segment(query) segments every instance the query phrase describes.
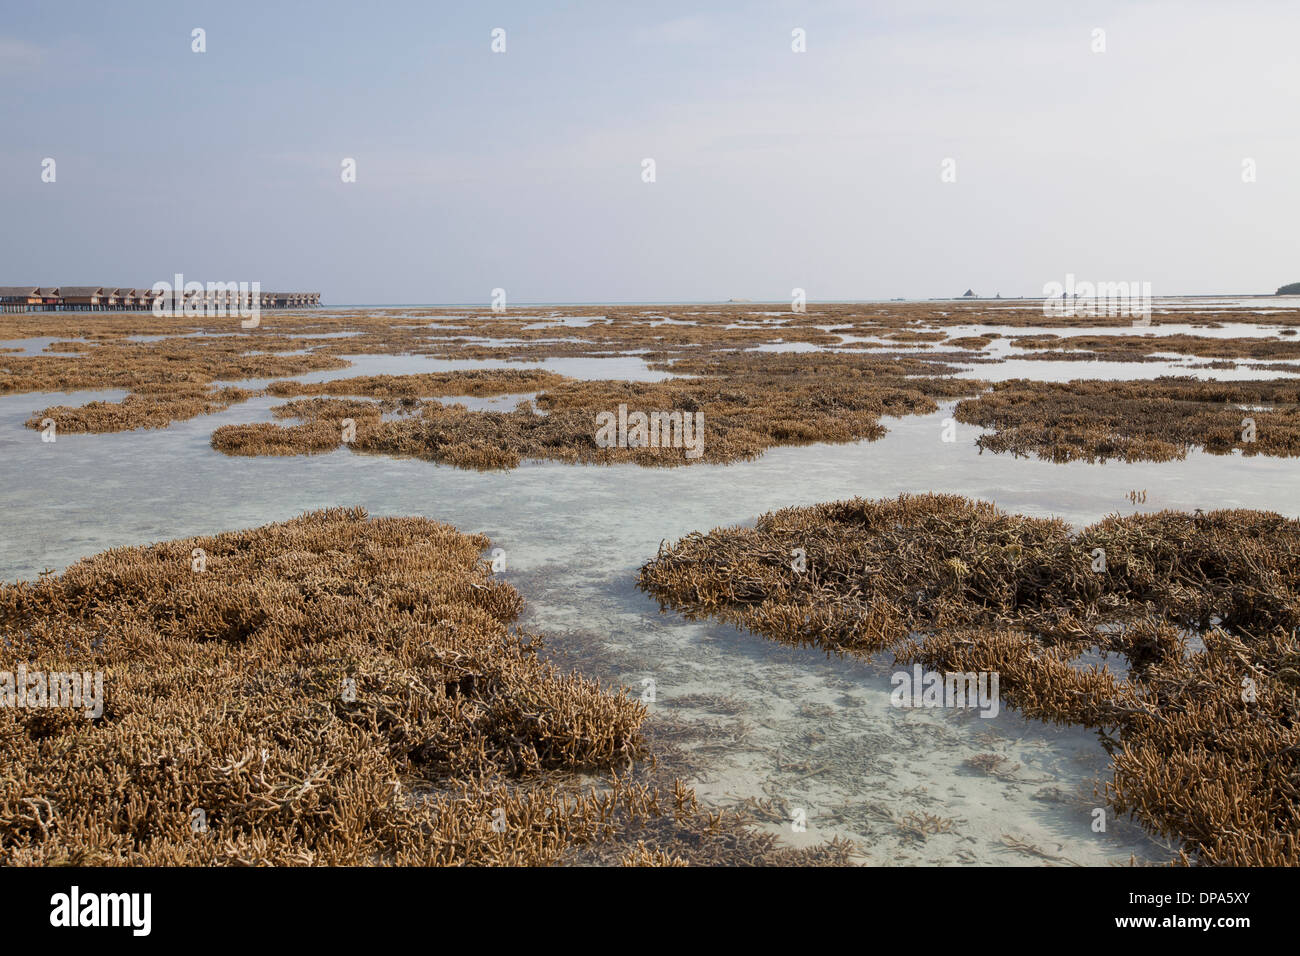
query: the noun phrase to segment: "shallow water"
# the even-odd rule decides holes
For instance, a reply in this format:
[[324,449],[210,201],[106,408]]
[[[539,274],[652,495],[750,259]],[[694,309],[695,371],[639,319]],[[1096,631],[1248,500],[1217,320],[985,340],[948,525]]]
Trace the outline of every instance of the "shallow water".
[[744,351],[759,352],[794,353],[799,353],[829,351],[826,347],[812,343],[800,342],[779,342],[763,344],[745,349]]
[[945,326],[940,330],[954,337],[989,334],[995,334],[1007,337],[1044,337],[1119,336],[1162,337],[1181,335],[1209,338],[1291,338],[1280,333],[1288,327],[1234,322],[1223,326],[1194,325],[1189,323],[1164,323],[1148,326],[1011,326],[994,324]]
[[[775,801],[781,812],[806,811],[806,833],[774,820],[772,829],[794,844],[847,835],[873,863],[1035,863],[1050,858],[1081,863],[1169,858],[1170,851],[1129,823],[1111,820],[1105,834],[1092,833],[1093,785],[1107,776],[1107,760],[1093,734],[1029,722],[1004,709],[992,720],[961,712],[895,709],[889,705],[890,666],[828,657],[815,649],[794,649],[714,623],[687,623],[634,588],[636,572],[664,540],[722,525],[751,522],[761,511],[860,495],[876,497],[921,490],[947,491],[995,501],[1009,510],[1085,523],[1130,507],[1129,490],[1147,491],[1145,509],[1259,507],[1300,515],[1300,460],[1193,454],[1184,462],[1063,466],[977,452],[978,428],[959,425],[955,444],[940,440],[951,405],[932,415],[884,420],[890,434],[878,442],[771,449],[754,463],[662,469],[532,463],[513,471],[483,473],[350,452],[298,458],[231,458],[212,451],[208,437],[219,425],[269,420],[270,396],[160,430],[101,435],[63,435],[51,444],[21,424],[37,407],[122,397],[121,392],[0,396],[0,476],[8,504],[0,531],[0,578],[28,578],[107,548],[254,526],[325,506],[361,504],[375,514],[422,514],[492,538],[508,554],[505,575],[528,599],[523,625],[543,633],[559,659],[639,693],[654,681],[652,730],[682,741],[700,797],[719,803],[755,798]],[[557,359],[540,363],[477,363],[359,355],[356,367],[301,378],[523,365],[607,375],[610,367],[636,370],[635,359]],[[923,812],[939,817],[947,832],[917,837],[898,825]],[[971,768],[964,762],[987,752],[1007,758],[1001,777]]]
[[14,349],[18,351],[7,354],[18,357],[40,356],[69,357],[81,354],[74,352],[46,352],[47,347],[57,341],[86,342],[85,339],[73,337],[30,337],[21,339],[7,340],[0,340],[0,350],[7,349]]
[[[445,406],[461,404],[469,411],[484,411],[511,412],[522,402],[536,403],[537,392],[530,393],[509,393],[500,395],[484,396],[461,395],[449,396],[438,396],[434,400]],[[543,415],[549,414],[545,410],[534,408],[534,413]]]
[[[793,649],[716,623],[688,623],[634,588],[637,570],[665,540],[717,526],[752,522],[763,511],[842,498],[939,490],[994,501],[1007,510],[1087,524],[1113,512],[1133,512],[1129,491],[1147,493],[1140,510],[1262,508],[1300,517],[1300,460],[1192,453],[1181,463],[1056,464],[978,452],[979,428],[958,424],[956,442],[941,441],[951,402],[932,415],[883,420],[889,432],[881,441],[771,449],[755,462],[658,469],[529,463],[515,471],[483,473],[342,451],[292,458],[229,458],[212,451],[208,437],[220,425],[274,420],[269,409],[283,400],[265,396],[161,430],[101,435],[62,435],[52,444],[22,424],[39,407],[124,398],[122,390],[0,396],[0,476],[7,506],[0,528],[0,579],[31,578],[107,548],[254,526],[326,506],[361,504],[375,514],[422,514],[490,537],[507,555],[506,576],[528,600],[522,626],[541,632],[558,660],[640,694],[654,681],[650,734],[685,750],[687,775],[703,799],[720,805],[755,797],[779,808],[769,827],[794,845],[846,835],[870,863],[1099,863],[1170,859],[1172,850],[1126,821],[1108,820],[1107,833],[1092,833],[1093,786],[1108,778],[1108,761],[1093,733],[1030,722],[1005,709],[990,720],[962,711],[892,708],[889,663],[829,658],[816,649]],[[356,354],[350,367],[295,376],[300,381],[483,368],[549,369],[576,378],[654,381],[669,377],[633,355],[550,359],[538,363]],[[1171,356],[1165,363],[1017,361],[968,366],[972,378],[1144,379],[1170,373],[1222,379],[1279,377],[1276,372],[1198,368],[1208,360]],[[506,410],[530,395],[440,398],[472,408]],[[944,329],[950,334],[1033,334],[1037,329],[973,325]],[[993,774],[966,764],[974,756],[992,753],[1006,760]],[[1134,329],[1041,329],[1052,334],[1126,334]],[[1224,330],[1166,326],[1140,330],[1158,335],[1174,328],[1214,336]],[[798,808],[807,814],[807,832],[793,832],[789,816]],[[944,832],[919,834],[925,813]],[[1236,334],[1272,334],[1273,328],[1255,325]]]
[[635,356],[623,355],[607,357],[563,357],[549,358],[536,362],[526,362],[491,359],[438,359],[420,355],[398,355],[359,354],[338,356],[352,364],[349,368],[318,371],[292,377],[305,383],[383,374],[398,375],[488,369],[516,369],[528,371],[552,371],[571,378],[583,380],[615,379],[628,381],[651,382],[677,377],[673,373],[650,368],[644,360]]
[[1236,368],[1209,367],[1213,360],[1182,358],[1142,362],[1006,359],[996,364],[958,365],[961,369],[954,377],[996,382],[1018,379],[1046,382],[1066,382],[1080,379],[1113,381],[1152,380],[1164,376],[1192,377],[1200,380],[1235,381],[1291,378],[1300,373],[1300,364],[1294,372],[1260,368],[1242,359],[1229,360],[1240,363]]
[[[523,328],[527,330],[538,330],[556,327],[587,327],[597,322],[606,323],[610,320],[605,316],[578,315],[572,316],[554,314]],[[510,319],[519,319],[527,316],[511,314]]]
[[[1153,314],[1223,311],[1227,310],[1263,314],[1290,311],[1300,308],[1300,296],[1279,296],[1268,294],[1234,296],[1151,296]],[[1028,310],[1042,312],[1046,300],[1042,298],[1003,299],[998,305],[990,304],[986,310],[990,312],[1003,311]]]

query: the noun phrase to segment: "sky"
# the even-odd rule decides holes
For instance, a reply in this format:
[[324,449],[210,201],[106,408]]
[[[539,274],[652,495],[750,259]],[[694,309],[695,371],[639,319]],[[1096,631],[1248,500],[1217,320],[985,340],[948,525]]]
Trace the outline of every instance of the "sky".
[[[0,284],[148,286],[182,272],[187,281],[259,281],[264,290],[321,291],[325,303],[488,303],[497,288],[512,302],[788,301],[797,287],[812,301],[1041,294],[1050,281],[1149,282],[1154,294],[1266,293],[1300,278],[1300,54],[1300,4],[1293,0],[1171,1],[1046,0],[627,3],[621,2],[79,2],[4,0],[0,16]],[[495,29],[504,30],[505,52],[493,52]],[[346,159],[355,161],[355,181],[343,181]]]

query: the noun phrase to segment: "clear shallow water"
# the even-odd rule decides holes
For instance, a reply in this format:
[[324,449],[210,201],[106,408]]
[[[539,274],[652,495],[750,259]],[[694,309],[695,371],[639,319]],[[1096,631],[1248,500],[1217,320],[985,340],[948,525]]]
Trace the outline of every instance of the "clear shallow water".
[[166,334],[152,334],[128,335],[124,337],[127,341],[146,343],[175,338],[208,338],[233,337],[248,334],[241,332],[201,332]]
[[[1300,364],[1292,371],[1260,368],[1242,359],[1228,360],[1240,363],[1236,368],[1209,367],[1213,360],[1184,358],[1136,362],[1011,359],[992,364],[957,365],[961,370],[954,377],[995,382],[1018,379],[1046,382],[1066,382],[1081,379],[1115,381],[1152,380],[1164,376],[1186,376],[1202,380],[1235,381],[1291,378],[1300,373]],[[1273,364],[1280,360],[1266,360]]]
[[[938,327],[926,325],[908,326],[906,332],[939,333],[945,338],[919,341],[889,337],[887,333],[861,335],[836,332],[852,326],[820,325],[813,327],[838,336],[837,344],[777,341],[750,347],[744,351],[769,352],[839,352],[865,346],[879,346],[902,353],[951,353],[954,339],[990,334],[998,337],[985,346],[960,346],[1004,363],[986,375],[979,374],[989,366],[967,367],[964,377],[1001,381],[1008,378],[1023,378],[1047,381],[1063,381],[1083,377],[1111,379],[1147,379],[1169,374],[1191,374],[1207,378],[1200,372],[1173,371],[1170,363],[1043,360],[1020,358],[1028,348],[1019,341],[1027,337],[1140,336],[1157,339],[1180,335],[1214,339],[1249,338],[1292,340],[1292,336],[1282,334],[1286,327],[1243,322],[1217,327],[1173,323],[1158,326],[1112,327],[1085,325],[1050,327],[971,324]],[[1220,370],[1219,378],[1283,378],[1288,372],[1241,370]],[[1152,353],[1164,355],[1192,369],[1215,359],[1178,353]],[[762,329],[763,324],[729,324],[728,329]],[[1038,367],[1049,364],[1065,367],[1064,373]],[[1053,348],[1050,341],[1032,350]]]
[[[587,327],[597,322],[606,323],[610,321],[606,316],[599,316],[583,315],[569,316],[554,314],[542,320],[524,327],[525,330],[536,330],[556,327],[558,326],[576,328]],[[522,316],[511,314],[510,319],[518,319],[527,316]]]
[[[1270,294],[1253,295],[1201,296],[1153,296],[1151,300],[1153,313],[1159,314],[1232,310],[1265,314],[1295,310],[1300,307],[1300,296],[1278,296]],[[1041,312],[1046,300],[1039,298],[1020,298],[1003,301],[1009,304],[989,305],[988,312],[1028,309]]]
[[[303,382],[320,382],[338,379],[376,375],[401,375],[487,369],[517,369],[527,371],[552,371],[568,377],[583,380],[615,379],[628,381],[651,382],[677,377],[672,373],[650,368],[644,360],[635,356],[589,357],[557,357],[535,362],[525,362],[491,359],[437,359],[422,355],[398,355],[359,354],[338,356],[352,364],[347,368],[316,371],[290,377]],[[245,387],[256,387],[242,382]]]
[[820,352],[829,350],[825,347],[813,343],[799,342],[779,342],[763,344],[746,349],[743,351],[760,352],[793,353]]
[[[351,453],[284,459],[225,458],[207,445],[212,430],[224,424],[274,420],[268,410],[282,400],[265,396],[164,430],[93,436],[64,435],[52,446],[21,424],[36,408],[124,398],[122,391],[0,396],[0,476],[7,506],[0,527],[0,578],[31,578],[107,548],[257,525],[330,505],[362,504],[375,514],[421,514],[488,536],[508,553],[506,576],[528,600],[522,625],[542,633],[559,660],[639,693],[647,679],[656,682],[650,732],[687,749],[690,781],[707,801],[770,800],[781,812],[769,826],[792,844],[849,836],[871,863],[1095,863],[1169,859],[1171,850],[1126,821],[1109,821],[1106,835],[1091,832],[1094,785],[1108,777],[1108,761],[1092,733],[1031,723],[1004,709],[993,720],[959,712],[891,708],[889,664],[827,658],[815,649],[793,649],[713,623],[687,623],[635,589],[636,571],[666,538],[752,520],[762,511],[859,495],[878,498],[908,491],[946,491],[994,501],[1006,509],[1087,524],[1111,512],[1132,512],[1129,490],[1147,491],[1142,510],[1249,507],[1300,515],[1300,461],[1193,453],[1185,462],[1062,466],[977,452],[977,428],[959,425],[956,444],[939,441],[951,405],[930,416],[884,420],[891,433],[877,443],[773,449],[753,463],[668,469],[530,464],[513,472],[483,473]],[[349,368],[295,376],[301,380],[478,368],[547,368],[575,377],[651,381],[667,377],[634,356],[550,360],[534,363],[358,355]],[[970,377],[1147,378],[1154,374],[1184,374],[1205,360],[1172,359],[1169,363],[1024,362],[974,366]],[[923,837],[901,829],[916,814],[933,814],[947,830]],[[512,407],[520,396],[446,398],[484,409]],[[997,774],[978,771],[966,762],[989,752],[1006,758]],[[797,807],[808,813],[807,833],[793,833],[782,816]],[[1207,369],[1205,378],[1275,376]],[[959,334],[1005,330],[971,325]]]
[[1216,327],[1183,323],[1163,323],[1149,326],[1056,326],[954,325],[938,329],[953,337],[994,334],[1010,337],[1037,337],[1126,336],[1164,337],[1178,335],[1220,339],[1243,338],[1292,338],[1281,334],[1285,326],[1262,325],[1257,323],[1233,323]]
[[[690,778],[703,798],[721,804],[753,797],[808,813],[807,832],[774,822],[784,839],[801,844],[839,835],[854,838],[870,863],[1044,863],[1044,858],[1008,845],[1018,840],[1053,858],[1083,863],[1169,858],[1169,851],[1127,822],[1111,821],[1106,834],[1091,833],[1092,787],[1107,776],[1107,759],[1091,733],[1031,723],[1004,709],[992,720],[958,712],[896,709],[889,706],[890,667],[785,646],[714,623],[687,623],[634,588],[636,572],[666,538],[752,520],[762,511],[859,495],[876,498],[911,491],[946,491],[991,500],[1010,510],[1088,523],[1114,511],[1130,511],[1129,490],[1147,490],[1146,509],[1256,507],[1300,515],[1300,460],[1191,455],[1186,462],[1063,466],[977,453],[974,427],[959,426],[956,444],[939,440],[950,406],[933,415],[884,420],[891,433],[878,442],[773,449],[756,461],[735,465],[661,469],[533,464],[508,472],[483,473],[350,452],[298,458],[227,458],[209,448],[209,435],[220,424],[268,420],[274,398],[264,397],[161,430],[102,435],[63,435],[52,445],[21,425],[33,410],[55,402],[76,404],[121,393],[0,396],[0,478],[6,506],[0,528],[0,578],[31,578],[107,548],[258,525],[322,507],[359,504],[376,514],[422,514],[489,537],[508,554],[505,575],[528,599],[523,625],[543,633],[559,659],[639,693],[645,680],[655,681],[652,727],[682,738],[694,768]],[[907,835],[897,823],[918,812],[944,819],[949,830],[923,838]],[[965,761],[984,752],[1005,756],[1007,771],[999,777],[972,769]],[[376,371],[395,372],[391,356]],[[372,374],[353,368],[329,375]]]
[[87,340],[73,337],[31,337],[22,339],[6,340],[0,340],[0,349],[16,349],[16,352],[8,353],[0,352],[0,358],[7,354],[14,357],[46,356],[63,357],[68,357],[80,354],[73,352],[45,352],[49,345],[62,341],[83,342]]
[[[461,404],[469,411],[486,411],[509,412],[514,410],[518,404],[526,401],[535,404],[538,392],[516,393],[488,396],[438,396],[434,400],[445,406]],[[536,414],[545,415],[546,411],[533,407]]]

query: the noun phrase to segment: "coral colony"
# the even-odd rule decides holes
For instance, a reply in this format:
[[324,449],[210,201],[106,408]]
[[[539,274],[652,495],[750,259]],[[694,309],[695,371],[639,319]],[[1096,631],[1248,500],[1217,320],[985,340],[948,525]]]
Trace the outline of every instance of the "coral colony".
[[[34,581],[0,585],[5,657],[0,672],[0,746],[12,782],[0,792],[0,859],[9,864],[424,863],[846,863],[865,851],[839,835],[793,848],[780,835],[806,809],[753,801],[707,810],[655,734],[661,690],[621,691],[547,663],[544,639],[515,629],[524,598],[499,577],[508,565],[489,539],[420,517],[375,517],[340,507],[246,530],[103,551]],[[211,426],[212,458],[333,454],[387,456],[480,471],[517,468],[529,461],[683,469],[760,459],[774,448],[881,440],[902,421],[951,412],[947,436],[995,454],[1031,455],[1046,462],[1177,461],[1195,452],[1286,459],[1300,455],[1300,394],[1290,378],[1220,382],[1184,376],[1120,382],[981,381],[1007,354],[1048,367],[1083,356],[1141,365],[1180,351],[1195,362],[1263,365],[1300,360],[1294,312],[1278,319],[1278,335],[1128,336],[1119,315],[1094,320],[1112,334],[1015,336],[1015,327],[1069,322],[1024,305],[982,326],[978,305],[809,306],[775,323],[757,306],[564,309],[571,322],[479,309],[286,311],[237,335],[211,335],[211,315],[182,310],[135,311],[124,321],[81,312],[7,312],[0,319],[6,341],[45,336],[48,346],[0,350],[0,394],[118,389],[122,397],[36,407],[18,417],[42,446],[196,421],[263,400],[270,420]],[[1148,511],[1077,527],[952,495],[915,494],[777,510],[748,526],[693,533],[646,556],[637,581],[665,610],[734,625],[771,640],[894,664],[880,687],[897,711],[954,711],[994,722],[1004,704],[1033,719],[1097,729],[1112,760],[1106,808],[1176,842],[1180,862],[1221,865],[1299,864],[1295,794],[1275,782],[1294,761],[1300,524],[1264,510]],[[354,363],[391,356],[492,361],[497,367],[349,375]],[[566,375],[564,361],[637,351],[644,381]],[[904,835],[948,833],[947,817],[891,817]],[[993,775],[1009,773],[1001,756],[982,754],[967,762]],[[1082,661],[1097,654],[1124,664],[1114,669]],[[1237,316],[1226,310],[1203,318],[1230,326]]]
[[704,414],[700,410],[693,413],[653,411],[648,414],[640,411],[628,412],[627,404],[619,404],[617,414],[608,411],[596,414],[595,444],[601,448],[685,448],[685,459],[699,459],[703,453]]
[[[996,695],[1034,719],[1119,730],[1110,748],[1115,774],[1105,796],[1117,812],[1134,814],[1152,830],[1181,838],[1183,861],[1222,865],[1297,865],[1300,855],[1292,822],[1300,810],[1294,793],[1276,786],[1273,768],[1292,759],[1292,719],[1300,702],[1300,641],[1300,521],[1265,512],[1236,510],[1189,515],[1171,511],[1109,518],[1075,533],[1063,522],[1004,513],[989,504],[942,494],[875,501],[857,499],[763,515],[754,527],[720,529],[666,546],[641,571],[640,584],[663,603],[694,617],[715,617],[778,641],[817,644],[835,652],[866,656],[888,652],[914,669],[893,675],[895,706],[989,706],[983,717],[996,714]],[[1074,661],[1098,647],[1130,664],[1127,678]],[[801,569],[791,569],[785,555],[799,549]],[[1205,649],[1190,653],[1193,635]]]

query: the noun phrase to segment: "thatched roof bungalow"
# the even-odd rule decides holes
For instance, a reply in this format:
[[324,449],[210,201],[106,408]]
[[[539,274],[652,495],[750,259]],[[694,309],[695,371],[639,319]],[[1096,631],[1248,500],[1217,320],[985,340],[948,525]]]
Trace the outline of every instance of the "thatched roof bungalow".
[[60,287],[60,305],[64,310],[83,311],[97,311],[103,309],[102,300],[104,291],[103,287]]
[[306,308],[320,305],[320,292],[245,292],[232,288],[191,291],[179,295],[181,303],[174,303],[168,294],[148,288],[83,286],[61,287],[0,286],[0,311],[9,312],[32,311],[104,311],[113,309],[143,311],[151,310],[159,298],[166,296],[165,307],[169,310],[177,306],[202,311],[218,309],[232,310],[256,307],[260,309]]
[[14,287],[0,287],[0,311],[7,312],[19,312],[39,310],[42,306],[42,299],[39,287],[21,286]]

